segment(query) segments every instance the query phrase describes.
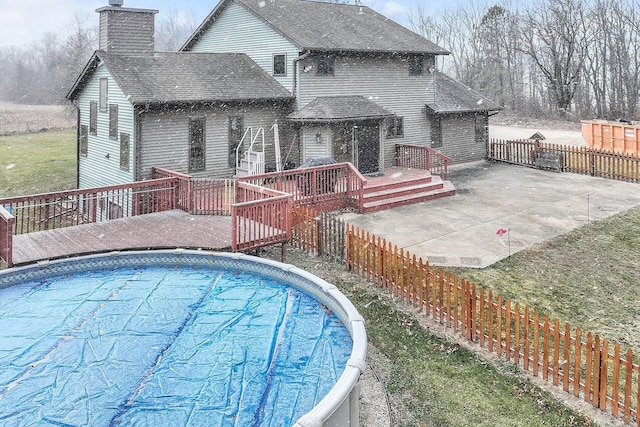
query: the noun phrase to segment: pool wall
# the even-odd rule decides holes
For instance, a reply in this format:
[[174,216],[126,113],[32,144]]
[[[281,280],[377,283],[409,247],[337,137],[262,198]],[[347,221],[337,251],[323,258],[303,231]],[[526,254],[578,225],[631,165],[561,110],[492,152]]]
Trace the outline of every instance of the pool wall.
[[309,295],[332,311],[346,327],[350,334],[353,342],[350,357],[341,376],[325,397],[310,411],[298,419],[294,425],[298,427],[343,426],[357,426],[359,422],[359,377],[365,366],[367,338],[363,319],[349,300],[333,285],[311,274],[292,265],[236,253],[215,253],[177,249],[172,250],[118,252],[52,261],[44,261],[33,265],[0,271],[0,288],[62,274],[70,274],[91,269],[163,265],[180,265],[234,269],[262,275],[285,282],[290,286]]

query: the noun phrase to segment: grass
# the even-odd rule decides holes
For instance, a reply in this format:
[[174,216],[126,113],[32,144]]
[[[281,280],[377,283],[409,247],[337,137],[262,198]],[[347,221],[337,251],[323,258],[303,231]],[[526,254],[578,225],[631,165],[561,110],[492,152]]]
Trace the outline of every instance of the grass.
[[36,133],[20,134],[0,137],[0,198],[64,190],[76,188],[76,163],[75,130],[62,130]]
[[397,309],[394,303],[374,290],[355,287],[349,282],[337,281],[336,285],[348,296],[366,320],[368,341],[389,360],[387,388],[394,410],[394,425],[413,426],[586,426],[595,425],[588,419],[563,405],[550,394],[536,386],[519,374],[516,368],[509,364],[495,366],[473,352],[434,335],[421,326],[414,315]]
[[585,331],[591,331],[610,341],[621,343],[623,350],[630,346],[636,354],[640,354],[640,271],[637,264],[640,259],[640,206],[578,229],[518,253],[483,270],[457,269],[454,272],[474,282],[510,298],[526,304],[553,318],[557,318]]

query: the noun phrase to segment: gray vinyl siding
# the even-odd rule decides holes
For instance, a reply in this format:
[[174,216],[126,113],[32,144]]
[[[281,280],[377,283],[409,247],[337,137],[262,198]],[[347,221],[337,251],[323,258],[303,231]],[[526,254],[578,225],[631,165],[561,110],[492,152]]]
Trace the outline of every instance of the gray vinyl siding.
[[395,144],[400,143],[422,145],[426,145],[429,134],[429,123],[423,111],[425,104],[434,100],[433,74],[429,73],[425,62],[425,73],[421,76],[409,76],[408,63],[397,56],[379,56],[339,55],[335,59],[333,76],[316,76],[316,59],[311,57],[300,62],[300,70],[308,69],[299,73],[298,109],[320,96],[361,95],[377,103],[388,110],[404,118],[404,137],[386,139],[386,132],[382,132],[384,167],[392,166],[395,156]]
[[[153,166],[161,167],[199,177],[230,178],[235,174],[235,168],[228,168],[229,144],[229,116],[242,116],[245,129],[250,126],[256,131],[260,127],[264,127],[267,166],[275,164],[273,125],[277,117],[282,124],[285,116],[282,109],[272,106],[216,106],[179,110],[149,111],[140,115],[140,179],[147,179],[151,177],[151,170]],[[205,118],[205,171],[189,173],[189,120]],[[280,127],[280,136],[283,152],[291,135],[287,129]],[[282,157],[284,162],[285,153]]]
[[216,20],[215,24],[205,31],[199,41],[190,50],[194,52],[207,52],[216,53],[220,52],[245,53],[255,62],[269,74],[273,75],[273,54],[286,54],[287,67],[285,76],[274,76],[276,80],[291,92],[293,81],[293,59],[298,57],[298,49],[287,39],[273,29],[267,24],[239,4],[232,1]]
[[[78,97],[78,106],[80,110],[80,125],[89,126],[90,112],[90,101],[99,102],[100,78],[108,78],[108,95],[107,104],[118,104],[118,140],[109,139],[109,108],[102,112],[98,107],[97,116],[97,135],[88,135],[87,157],[79,157],[79,188],[87,188],[120,184],[134,181],[134,158],[135,148],[134,115],[133,107],[111,76],[106,67],[100,65]],[[120,168],[120,146],[119,137],[120,133],[130,133],[130,166],[129,171],[125,171]]]
[[[302,131],[302,137],[303,145],[301,162],[303,162],[310,158],[332,156],[333,138],[333,134],[331,128],[327,126],[305,126]],[[316,134],[320,134],[322,142],[320,143],[317,142]]]
[[482,160],[485,156],[485,145],[483,141],[476,140],[475,129],[475,117],[473,113],[461,115],[446,115],[441,118],[442,136],[442,147],[437,149],[442,153],[452,158],[454,163],[459,163],[471,161]]
[[154,51],[154,36],[155,26],[154,22],[155,18],[153,13],[149,13],[125,11],[103,11],[100,15],[100,38],[99,43],[100,49],[112,54],[129,55],[152,54]]

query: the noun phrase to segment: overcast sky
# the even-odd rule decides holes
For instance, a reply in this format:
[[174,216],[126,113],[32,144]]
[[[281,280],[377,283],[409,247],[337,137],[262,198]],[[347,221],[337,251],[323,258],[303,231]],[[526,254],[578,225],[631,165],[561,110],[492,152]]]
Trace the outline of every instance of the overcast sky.
[[[98,21],[95,9],[108,5],[108,0],[0,0],[0,47],[22,46],[38,40],[47,32],[62,34],[69,28],[75,14],[89,18],[92,25],[97,26]],[[124,6],[137,8],[156,9],[160,11],[159,19],[170,11],[178,13],[184,12],[192,14],[198,25],[216,5],[218,0],[124,0]],[[404,25],[408,25],[407,14],[420,3],[430,13],[438,13],[443,6],[458,2],[458,0],[362,0],[363,4]]]

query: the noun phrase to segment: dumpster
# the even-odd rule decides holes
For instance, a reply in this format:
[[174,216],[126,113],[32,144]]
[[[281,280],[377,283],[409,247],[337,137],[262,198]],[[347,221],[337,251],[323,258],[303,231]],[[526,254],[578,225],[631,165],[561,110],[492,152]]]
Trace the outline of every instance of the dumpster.
[[620,154],[636,156],[640,156],[640,124],[624,121],[588,120],[582,120],[582,135],[589,147],[597,150],[610,151]]

